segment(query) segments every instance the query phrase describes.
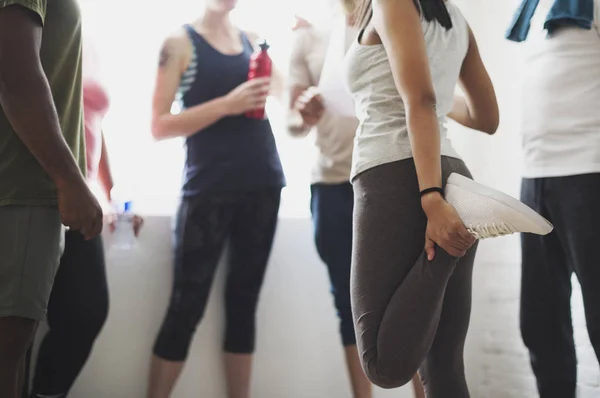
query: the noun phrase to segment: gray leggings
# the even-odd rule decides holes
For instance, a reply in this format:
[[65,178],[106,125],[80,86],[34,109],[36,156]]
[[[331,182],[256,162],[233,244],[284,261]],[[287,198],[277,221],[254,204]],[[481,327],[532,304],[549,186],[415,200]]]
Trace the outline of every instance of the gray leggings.
[[[428,398],[469,398],[464,372],[463,350],[470,318],[471,302],[472,272],[476,246],[460,259],[452,257],[440,248],[436,246],[436,258],[430,263],[423,254],[427,219],[421,207],[416,170],[412,158],[375,167],[357,176],[354,181],[355,194],[354,237],[351,284],[353,315],[356,327],[357,343],[364,371],[373,383],[383,388],[395,388],[407,384],[419,369]],[[442,157],[443,182],[453,172],[472,177],[462,160]]]

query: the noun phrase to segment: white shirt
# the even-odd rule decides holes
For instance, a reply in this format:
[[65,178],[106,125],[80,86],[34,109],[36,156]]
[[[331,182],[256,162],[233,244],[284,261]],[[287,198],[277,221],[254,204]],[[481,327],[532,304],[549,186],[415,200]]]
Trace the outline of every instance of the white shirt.
[[[346,80],[355,101],[357,114],[360,122],[357,132],[353,160],[352,178],[373,167],[413,157],[407,123],[404,103],[396,87],[388,57],[383,45],[361,45],[356,40],[346,55]],[[467,22],[456,5],[448,1],[447,6],[453,25],[452,29],[448,30],[435,21],[429,22],[422,18],[422,24],[433,84],[437,100],[436,110],[440,127],[440,155],[459,158],[447,136],[446,115],[451,111],[455,91],[464,59],[469,48],[469,36]]]
[[[289,72],[289,86],[318,86],[322,79],[340,79],[339,86],[344,86],[342,73],[335,74],[329,73],[325,76],[321,76],[325,62],[335,68],[335,62],[342,66],[345,52],[356,33],[352,28],[347,27],[344,17],[340,17],[329,26],[313,26],[302,28],[295,32],[296,36],[293,44]],[[326,107],[324,115],[315,128],[315,145],[318,152],[317,161],[312,170],[312,183],[318,183],[335,184],[349,181],[352,161],[353,141],[358,122],[356,118],[336,114]],[[339,42],[330,40],[334,29],[343,30],[347,40]],[[338,86],[337,82],[329,81],[327,86]],[[345,48],[337,48],[338,44]],[[306,134],[310,131],[302,131]],[[289,116],[294,117],[293,113]]]
[[549,36],[542,26],[552,4],[550,0],[542,1],[534,17],[528,37],[525,43],[527,54],[521,96],[522,101],[521,106],[520,129],[523,141],[524,158],[523,177],[528,178],[540,178],[565,176],[600,172],[600,0],[594,0],[595,12],[594,26],[589,30],[573,27],[562,28]]

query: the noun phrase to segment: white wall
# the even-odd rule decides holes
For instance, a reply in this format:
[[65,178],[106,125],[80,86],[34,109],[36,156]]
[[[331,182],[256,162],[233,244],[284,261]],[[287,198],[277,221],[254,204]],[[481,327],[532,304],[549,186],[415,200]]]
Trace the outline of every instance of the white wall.
[[[351,396],[337,330],[338,324],[330,294],[326,269],[319,261],[312,243],[312,225],[308,219],[281,219],[261,299],[253,391],[253,398],[346,398]],[[72,398],[143,398],[145,389],[147,372],[152,346],[167,304],[171,280],[170,221],[168,217],[153,217],[148,220],[138,248],[134,251],[111,250],[108,238],[108,273],[111,297],[111,308],[108,321],[96,344],[94,352],[72,393]],[[188,362],[175,394],[179,398],[225,398],[225,393],[220,359],[221,345],[223,276],[225,267],[221,266],[205,318],[196,335]],[[378,391],[376,398],[407,398],[411,396],[409,388],[398,391]]]
[[[259,328],[254,387],[254,398],[345,398],[350,397],[337,332],[337,322],[328,288],[327,275],[313,250],[310,220],[282,218],[259,310]],[[109,320],[96,346],[93,356],[73,392],[73,398],[143,397],[151,347],[167,303],[171,280],[170,221],[168,217],[149,218],[137,252],[129,254],[109,252],[109,274],[112,306]],[[476,264],[472,322],[466,352],[468,378],[474,398],[534,398],[535,390],[526,352],[521,342],[518,327],[519,267],[519,242],[516,236],[482,243]],[[455,128],[452,136],[476,178],[483,182],[517,196],[519,192],[520,144],[517,130],[520,46],[508,43],[502,36],[519,0],[457,0],[472,26],[499,96],[502,114],[501,127],[497,136],[489,137]],[[195,397],[222,398],[224,394],[220,360],[221,300],[222,291],[220,281],[214,289],[205,319],[198,331],[188,365],[175,395],[181,398]],[[580,389],[582,398],[600,397],[600,381],[597,363],[586,334],[579,292],[574,290],[574,321],[580,361]],[[377,398],[410,397],[410,390],[378,391]]]

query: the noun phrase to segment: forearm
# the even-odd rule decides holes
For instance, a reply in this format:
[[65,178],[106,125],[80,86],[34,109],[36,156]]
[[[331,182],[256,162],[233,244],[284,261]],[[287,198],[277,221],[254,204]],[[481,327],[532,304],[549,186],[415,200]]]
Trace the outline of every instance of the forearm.
[[39,63],[32,64],[4,59],[0,69],[0,104],[17,135],[37,160],[48,175],[58,187],[71,178],[83,178],[76,162],[62,135],[61,129],[48,82]]
[[111,192],[114,186],[114,183],[111,171],[110,166],[104,135],[102,135],[102,145],[100,161],[98,173],[99,182],[109,202],[111,201]]
[[173,114],[169,113],[155,117],[152,124],[152,133],[155,139],[160,140],[179,137],[188,137],[209,126],[228,115],[227,101],[225,97],[221,97],[185,110],[177,114]]
[[309,86],[295,84],[289,90],[289,105],[287,110],[286,115],[288,130],[291,136],[296,137],[302,137],[306,136],[310,132],[311,126],[307,125],[304,121],[300,113],[296,110],[295,105],[298,98]]
[[491,117],[483,112],[483,115],[479,116],[477,112],[477,108],[472,105],[467,97],[455,95],[453,101],[452,109],[448,117],[460,124],[468,128],[492,134],[497,130],[497,112]]
[[440,142],[440,133],[439,122],[433,105],[420,106],[407,108],[407,121],[411,144],[420,190],[435,187],[442,187],[441,165]]

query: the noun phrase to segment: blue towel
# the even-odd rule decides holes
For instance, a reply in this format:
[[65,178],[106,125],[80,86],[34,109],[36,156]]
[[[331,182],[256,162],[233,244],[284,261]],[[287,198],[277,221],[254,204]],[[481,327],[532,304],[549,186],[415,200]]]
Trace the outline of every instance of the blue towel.
[[[594,0],[555,0],[555,1],[545,21],[544,28],[550,33],[562,26],[575,26],[588,30],[592,28],[594,17]],[[531,20],[539,3],[539,0],[524,0],[516,12],[510,27],[506,34],[506,38],[513,41],[520,42],[526,40],[530,28]]]

